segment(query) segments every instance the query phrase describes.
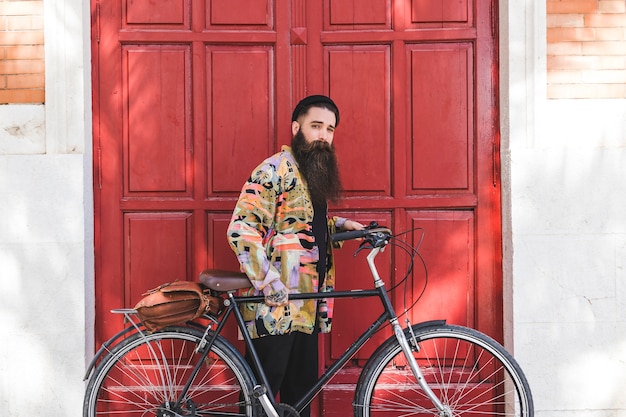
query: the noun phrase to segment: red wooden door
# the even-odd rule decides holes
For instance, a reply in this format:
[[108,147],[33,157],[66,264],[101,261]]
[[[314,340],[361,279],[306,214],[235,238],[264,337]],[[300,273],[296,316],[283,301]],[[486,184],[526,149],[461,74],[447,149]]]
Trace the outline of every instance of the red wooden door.
[[[102,343],[122,326],[121,320],[108,312],[113,308],[133,306],[143,291],[170,280],[195,279],[202,269],[212,267],[237,269],[237,262],[226,243],[225,230],[240,187],[254,165],[290,141],[289,117],[294,103],[309,93],[330,94],[342,110],[342,120],[335,137],[346,193],[344,202],[332,210],[362,221],[374,220],[400,231],[421,227],[425,233],[421,251],[428,269],[428,286],[410,317],[414,321],[440,318],[477,328],[502,339],[502,293],[497,87],[497,31],[495,1],[459,0],[161,0],[92,0],[93,24],[94,147],[96,219],[96,340]],[[328,364],[341,354],[378,310],[375,304],[343,300],[337,302],[334,331],[323,338],[322,364]],[[327,415],[348,415],[355,373],[373,348],[369,345],[323,394],[320,406]],[[352,258],[353,245],[348,244],[338,257],[338,288],[343,289],[369,285],[364,258]],[[388,250],[379,262],[385,279],[392,285],[400,283],[409,261],[401,250]],[[397,309],[414,301],[424,286],[425,274],[418,264],[407,281],[393,292]],[[411,244],[420,241],[420,230],[404,235]]]

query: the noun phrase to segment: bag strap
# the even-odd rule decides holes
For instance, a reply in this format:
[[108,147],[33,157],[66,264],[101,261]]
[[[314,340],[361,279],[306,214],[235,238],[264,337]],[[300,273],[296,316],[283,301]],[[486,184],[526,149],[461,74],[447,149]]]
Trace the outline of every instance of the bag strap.
[[166,293],[171,292],[189,291],[197,293],[199,295],[203,295],[203,290],[202,285],[196,282],[186,281],[174,281],[174,282],[167,284],[162,285],[159,290]]

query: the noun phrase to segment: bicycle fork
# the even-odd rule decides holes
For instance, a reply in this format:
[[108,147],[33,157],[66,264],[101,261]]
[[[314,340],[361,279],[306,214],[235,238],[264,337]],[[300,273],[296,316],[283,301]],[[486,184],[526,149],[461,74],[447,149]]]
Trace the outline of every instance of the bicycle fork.
[[[450,408],[442,403],[432,390],[426,381],[417,363],[403,330],[399,324],[397,318],[391,319],[391,324],[396,338],[405,356],[413,374],[418,384],[437,409],[440,417],[453,417]],[[418,348],[417,342],[415,343],[416,350]]]
[[[404,354],[414,376],[418,384],[439,412],[439,417],[453,417],[450,408],[442,403],[432,390],[426,381],[421,371],[413,354],[403,330],[399,323],[391,303],[387,297],[383,297],[382,299],[388,311],[392,312],[393,316],[390,320],[394,334]],[[383,251],[383,246],[372,250],[367,257],[367,261],[374,279],[375,286],[384,290],[385,285],[378,273],[374,260],[378,253]],[[419,348],[415,340],[415,349]]]

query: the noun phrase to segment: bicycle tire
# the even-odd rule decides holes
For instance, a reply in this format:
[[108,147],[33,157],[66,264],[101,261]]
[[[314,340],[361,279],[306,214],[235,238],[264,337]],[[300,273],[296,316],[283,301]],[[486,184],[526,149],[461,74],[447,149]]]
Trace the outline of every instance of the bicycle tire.
[[[497,341],[475,330],[465,327],[443,324],[427,327],[417,325],[412,327],[419,349],[412,345],[413,354],[430,387],[453,416],[533,417],[534,412],[532,394],[526,378],[517,362]],[[417,383],[409,367],[397,340],[393,336],[379,347],[365,366],[356,387],[354,407],[354,416],[359,417],[406,416],[440,416],[439,412]],[[405,333],[411,345],[410,332],[406,328]]]
[[169,327],[154,333],[136,333],[126,338],[109,351],[96,367],[87,387],[83,410],[83,417],[124,416],[183,416],[187,415],[204,416],[236,415],[252,416],[254,406],[252,396],[253,381],[250,369],[240,353],[225,339],[218,337],[188,392],[184,402],[176,409],[174,405],[200,356],[196,349],[203,336],[203,330],[187,327]]

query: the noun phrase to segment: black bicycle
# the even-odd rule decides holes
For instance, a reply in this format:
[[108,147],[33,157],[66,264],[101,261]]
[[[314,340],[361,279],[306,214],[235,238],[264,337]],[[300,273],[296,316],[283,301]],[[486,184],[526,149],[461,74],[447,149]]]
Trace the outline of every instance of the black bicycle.
[[[402,327],[374,263],[375,258],[388,244],[407,245],[385,228],[374,224],[365,230],[344,232],[333,235],[333,240],[363,239],[358,250],[370,249],[367,260],[374,282],[374,289],[320,293],[290,294],[290,299],[350,298],[379,297],[384,311],[333,365],[329,367],[307,394],[293,406],[276,403],[269,390],[264,371],[256,356],[239,309],[242,303],[263,302],[263,297],[236,296],[237,290],[251,286],[246,276],[238,273],[218,271],[201,273],[201,282],[225,298],[226,310],[218,317],[205,314],[203,324],[196,321],[150,333],[141,325],[133,309],[113,310],[126,316],[128,326],[102,346],[89,367],[85,379],[89,378],[84,403],[84,417],[113,416],[274,416],[297,417],[330,380],[378,330],[390,323],[394,334],[377,348],[364,367],[358,379],[353,402],[354,415],[358,417],[399,416],[438,416],[442,417],[491,416],[532,417],[534,412],[531,391],[521,368],[510,354],[495,340],[473,329],[447,324],[443,321],[431,321]],[[239,351],[220,334],[232,314],[252,355],[257,377]],[[414,259],[418,251],[410,248]]]

